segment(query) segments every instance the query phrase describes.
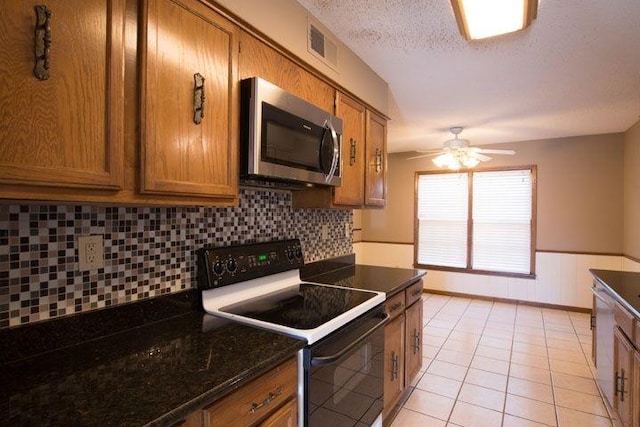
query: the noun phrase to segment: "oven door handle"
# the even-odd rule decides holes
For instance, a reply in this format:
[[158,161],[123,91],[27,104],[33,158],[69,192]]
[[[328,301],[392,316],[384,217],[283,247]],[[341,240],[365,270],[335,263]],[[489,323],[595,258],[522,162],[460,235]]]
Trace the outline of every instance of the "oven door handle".
[[352,350],[358,346],[387,322],[390,317],[388,313],[384,313],[384,317],[375,325],[366,332],[339,351],[334,354],[325,356],[313,357],[311,359],[311,366],[318,367],[332,364],[339,360],[344,356],[349,354]]

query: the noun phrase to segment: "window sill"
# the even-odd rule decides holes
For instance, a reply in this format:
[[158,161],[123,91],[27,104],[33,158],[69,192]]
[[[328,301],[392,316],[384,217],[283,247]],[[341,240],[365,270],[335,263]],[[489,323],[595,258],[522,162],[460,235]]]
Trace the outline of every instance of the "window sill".
[[508,277],[532,280],[536,280],[536,274],[534,273],[529,274],[523,273],[499,272],[495,271],[491,271],[472,269],[462,268],[431,265],[422,264],[414,263],[414,268],[420,268],[430,270],[446,271],[451,272],[471,274],[476,274],[480,275],[491,276]]

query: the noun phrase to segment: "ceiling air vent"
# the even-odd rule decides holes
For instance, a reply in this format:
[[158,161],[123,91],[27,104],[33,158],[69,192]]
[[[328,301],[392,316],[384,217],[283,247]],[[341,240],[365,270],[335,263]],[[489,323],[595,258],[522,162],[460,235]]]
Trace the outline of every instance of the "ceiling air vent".
[[314,23],[309,18],[308,33],[308,51],[311,53],[333,69],[337,69],[337,44],[334,40],[319,28],[319,26]]

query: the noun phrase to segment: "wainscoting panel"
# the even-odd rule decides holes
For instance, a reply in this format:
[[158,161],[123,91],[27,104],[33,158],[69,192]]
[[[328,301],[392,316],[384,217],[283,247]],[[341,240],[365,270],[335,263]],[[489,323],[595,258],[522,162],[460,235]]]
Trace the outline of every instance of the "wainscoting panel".
[[[593,279],[589,272],[591,268],[600,269],[640,271],[640,264],[619,256],[536,252],[536,279],[526,279],[430,270],[424,279],[425,289],[429,289],[484,296],[576,307],[589,308],[593,305],[590,289]],[[361,242],[353,245],[357,263],[406,268],[413,268],[413,245],[403,244]]]

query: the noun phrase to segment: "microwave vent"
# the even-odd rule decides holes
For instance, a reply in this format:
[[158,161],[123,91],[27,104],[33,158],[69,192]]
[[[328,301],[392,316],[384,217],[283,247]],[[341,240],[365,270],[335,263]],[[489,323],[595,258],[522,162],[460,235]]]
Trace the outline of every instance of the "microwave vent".
[[308,28],[308,51],[318,58],[324,63],[334,69],[337,67],[337,44],[332,38],[328,36],[316,25],[310,20]]

